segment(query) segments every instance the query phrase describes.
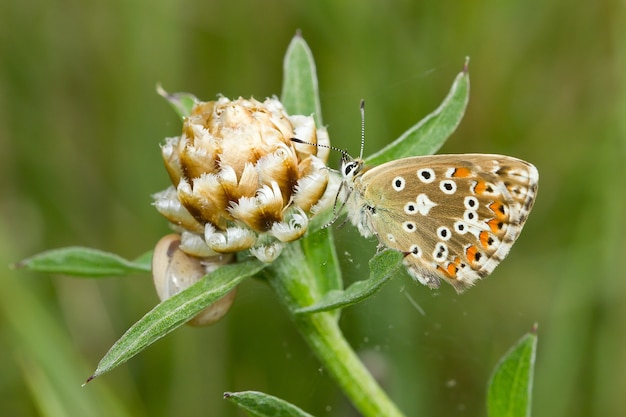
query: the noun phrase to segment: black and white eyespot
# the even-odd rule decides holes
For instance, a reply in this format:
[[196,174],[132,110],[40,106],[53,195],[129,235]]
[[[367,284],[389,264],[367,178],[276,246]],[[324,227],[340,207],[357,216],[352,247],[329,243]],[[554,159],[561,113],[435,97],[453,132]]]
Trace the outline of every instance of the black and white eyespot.
[[441,242],[438,242],[436,245],[432,255],[433,255],[434,260],[440,262],[448,258],[448,246]]
[[406,184],[406,180],[402,177],[400,176],[396,176],[392,181],[392,186],[395,191],[401,191],[405,188]]
[[435,173],[433,169],[429,168],[422,168],[424,169],[419,169],[417,172],[417,177],[424,183],[430,183],[434,181],[435,179]]
[[471,210],[477,210],[479,206],[479,204],[478,199],[472,196],[466,196],[464,200],[464,205],[466,209]]
[[467,233],[469,228],[468,229],[468,225],[465,222],[461,221],[456,221],[454,224],[454,229],[458,234],[463,235]]
[[412,215],[416,213],[417,213],[417,204],[414,202],[408,202],[404,207],[404,212],[407,214]]
[[479,218],[476,210],[466,210],[464,213],[463,218],[466,222],[473,223],[477,222]]
[[421,258],[422,254],[422,250],[421,249],[418,245],[414,244],[410,246],[409,251],[413,257],[417,258]]
[[404,221],[402,225],[403,228],[406,232],[411,233],[415,232],[416,228],[416,226],[415,222],[409,221]]
[[439,183],[439,186],[442,192],[446,194],[451,195],[455,193],[457,188],[455,182],[451,180],[444,180]]
[[450,229],[444,226],[440,226],[437,230],[437,234],[438,238],[444,241],[446,241],[450,239],[452,235]]

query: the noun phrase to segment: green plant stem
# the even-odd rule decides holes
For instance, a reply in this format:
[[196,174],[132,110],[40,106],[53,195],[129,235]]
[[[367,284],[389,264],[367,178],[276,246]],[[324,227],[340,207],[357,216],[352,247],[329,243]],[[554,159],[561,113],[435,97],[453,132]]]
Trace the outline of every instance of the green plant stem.
[[266,274],[269,283],[276,292],[279,298],[287,307],[298,329],[327,370],[334,378],[359,411],[366,417],[382,416],[393,417],[403,417],[403,415],[377,383],[345,339],[334,314],[328,312],[308,314],[294,314],[296,309],[310,305],[319,299],[316,281],[299,244],[294,242],[285,248],[279,260],[275,262]]

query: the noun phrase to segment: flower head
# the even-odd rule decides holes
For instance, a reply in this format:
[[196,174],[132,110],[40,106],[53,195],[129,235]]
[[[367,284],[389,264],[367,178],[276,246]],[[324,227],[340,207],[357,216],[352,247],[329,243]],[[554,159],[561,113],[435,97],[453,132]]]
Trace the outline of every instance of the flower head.
[[[248,250],[262,261],[271,262],[279,255],[284,244],[299,238],[305,233],[310,217],[328,204],[334,194],[328,193],[329,173],[325,165],[328,154],[327,146],[329,142],[326,130],[316,126],[312,116],[289,116],[275,97],[262,102],[252,99],[231,100],[221,96],[217,101],[196,103],[189,116],[185,118],[181,136],[168,138],[162,148],[165,165],[173,185],[154,196],[156,209],[166,217],[182,236],[181,249],[191,255],[202,257]],[[297,143],[291,140],[294,136],[306,143]]]

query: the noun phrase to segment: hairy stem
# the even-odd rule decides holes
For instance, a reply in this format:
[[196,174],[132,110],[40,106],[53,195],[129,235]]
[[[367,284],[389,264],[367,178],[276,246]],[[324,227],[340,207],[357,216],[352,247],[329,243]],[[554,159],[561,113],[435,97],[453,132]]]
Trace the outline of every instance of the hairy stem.
[[276,292],[280,300],[286,305],[298,329],[327,370],[333,377],[358,410],[366,417],[382,416],[393,417],[404,416],[377,383],[345,339],[334,314],[328,312],[308,314],[294,314],[296,309],[310,305],[319,299],[316,281],[299,244],[292,243],[285,248],[279,261],[275,262],[266,274],[269,283]]

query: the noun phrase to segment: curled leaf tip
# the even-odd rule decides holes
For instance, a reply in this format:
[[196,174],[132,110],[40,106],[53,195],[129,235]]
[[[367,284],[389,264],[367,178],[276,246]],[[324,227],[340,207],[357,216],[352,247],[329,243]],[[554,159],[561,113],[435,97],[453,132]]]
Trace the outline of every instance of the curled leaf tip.
[[163,89],[160,83],[157,83],[156,88],[156,92],[161,96],[167,100],[174,109],[179,116],[183,119],[191,114],[192,109],[198,100],[194,95],[187,93],[170,93]]
[[297,38],[301,38],[302,36],[302,31],[299,27],[298,29],[296,29],[295,37]]
[[170,97],[170,94],[166,92],[159,81],[156,85],[156,92],[161,96],[167,99]]
[[227,399],[233,396],[234,394],[229,392],[225,392],[223,395],[223,398],[226,399]]
[[531,329],[531,333],[536,334],[538,329],[538,324],[539,323],[535,322],[532,327]]
[[93,375],[92,375],[88,378],[87,379],[81,386],[82,387],[84,387],[90,382],[97,377],[96,376],[95,374]]
[[464,73],[468,73],[469,69],[468,70],[470,58],[469,56],[466,56],[464,65],[463,70]]

